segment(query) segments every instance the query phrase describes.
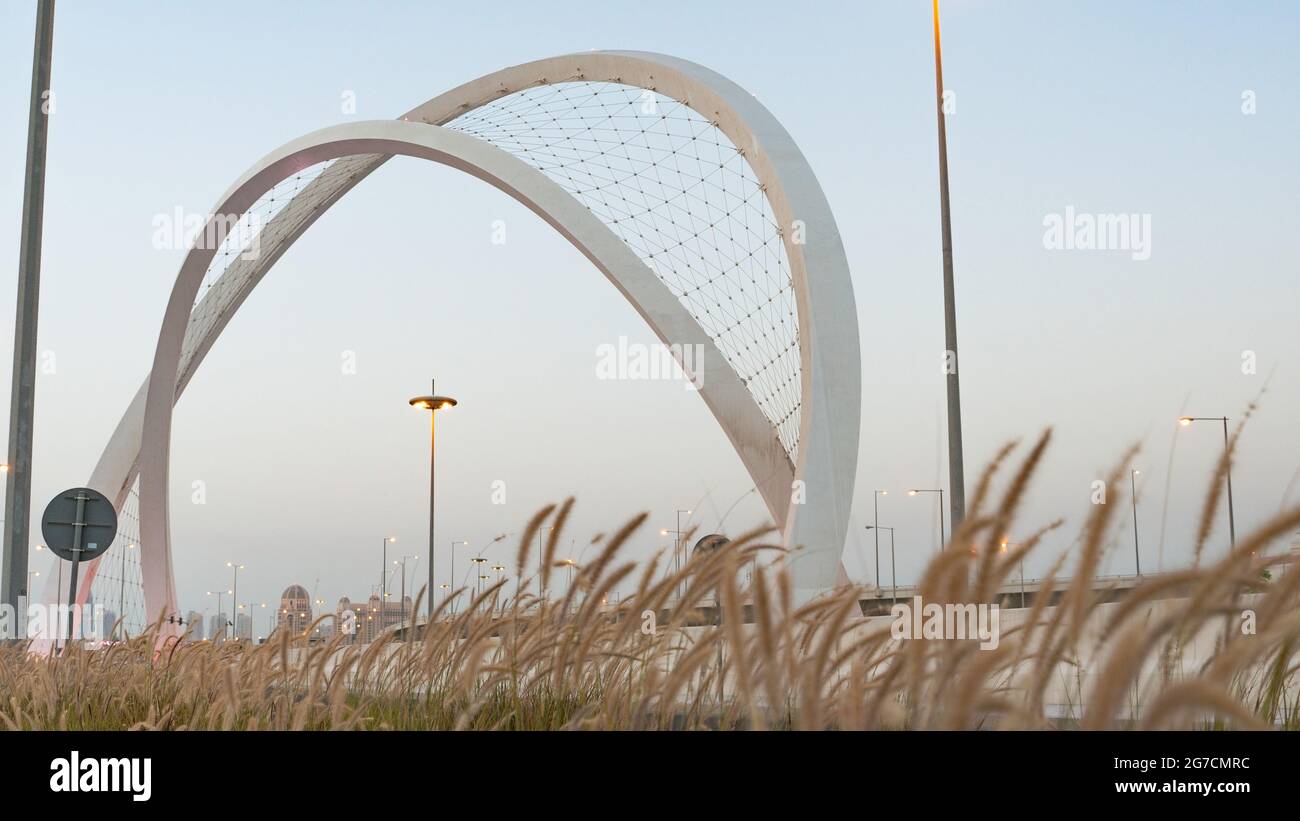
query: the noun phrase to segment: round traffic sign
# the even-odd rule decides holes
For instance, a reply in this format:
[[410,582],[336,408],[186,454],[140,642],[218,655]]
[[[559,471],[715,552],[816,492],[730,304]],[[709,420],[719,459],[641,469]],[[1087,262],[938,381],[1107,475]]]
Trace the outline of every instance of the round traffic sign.
[[42,520],[42,533],[49,549],[61,558],[70,561],[86,561],[97,557],[109,549],[117,533],[117,515],[113,505],[103,494],[89,488],[72,488],[56,495],[47,505]]

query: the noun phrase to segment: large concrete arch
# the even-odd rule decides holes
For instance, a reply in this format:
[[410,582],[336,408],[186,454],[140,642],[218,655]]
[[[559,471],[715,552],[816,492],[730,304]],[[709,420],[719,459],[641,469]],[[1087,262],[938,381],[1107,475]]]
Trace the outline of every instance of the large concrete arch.
[[[150,378],[141,387],[100,460],[89,484],[122,503],[139,475],[142,563],[149,618],[176,611],[167,504],[167,478],[172,406],[230,317],[282,253],[334,202],[394,154],[421,157],[465,170],[505,191],[539,214],[578,247],[628,298],[664,342],[701,345],[706,376],[701,393],[746,465],[789,545],[803,547],[794,565],[797,586],[805,596],[832,587],[845,538],[856,463],[860,393],[859,343],[852,287],[836,224],[812,171],[783,127],[749,94],[709,69],[676,58],[633,52],[598,52],[547,59],[506,69],[439,95],[396,120],[328,128],[292,142],[260,161],[231,188],[212,212],[225,217],[242,212],[288,174],[323,160],[341,157],[274,219],[286,224],[231,288],[207,294],[203,300],[219,300],[213,324],[195,328],[190,311],[215,250],[195,248],[186,257],[169,301]],[[781,226],[804,223],[807,242],[797,243],[788,229],[782,233],[798,307],[802,405],[798,464],[793,464],[741,382],[707,335],[629,247],[563,189],[511,155],[474,138],[436,127],[467,111],[526,88],[573,78],[609,81],[653,90],[703,112],[746,155]],[[81,599],[88,593],[98,563],[90,568]]]

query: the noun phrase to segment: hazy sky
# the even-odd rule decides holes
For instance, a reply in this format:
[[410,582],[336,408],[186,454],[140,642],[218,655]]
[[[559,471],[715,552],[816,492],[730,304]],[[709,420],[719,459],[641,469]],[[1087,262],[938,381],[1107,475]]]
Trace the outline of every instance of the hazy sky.
[[[61,0],[57,11],[39,345],[55,368],[38,379],[34,516],[54,491],[83,483],[150,363],[163,308],[183,253],[154,249],[152,218],[177,208],[206,213],[238,174],[277,145],[312,130],[348,120],[392,117],[448,88],[510,64],[593,47],[660,51],[706,64],[757,94],[802,146],[836,214],[853,273],[864,355],[861,456],[846,561],[854,576],[872,567],[872,489],[888,489],[880,523],[897,527],[899,582],[911,582],[935,546],[935,504],[902,491],[944,481],[941,291],[930,5],[924,2],[778,3],[107,3]],[[1056,439],[1024,510],[1022,529],[1067,516],[1069,522],[1025,571],[1033,577],[1069,544],[1088,509],[1091,486],[1133,442],[1141,442],[1143,569],[1184,563],[1222,433],[1208,424],[1176,431],[1179,414],[1238,416],[1272,376],[1233,475],[1239,535],[1300,498],[1300,388],[1295,357],[1300,351],[1300,167],[1294,155],[1300,131],[1300,7],[1287,3],[949,1],[944,5],[946,85],[957,94],[949,141],[968,485],[1001,444],[1053,425]],[[705,532],[740,498],[725,528],[733,533],[765,517],[746,473],[702,401],[676,383],[595,379],[595,349],[622,336],[649,343],[653,334],[603,277],[558,235],[502,193],[451,169],[405,158],[388,163],[318,222],[279,263],[235,318],[178,405],[173,444],[173,536],[182,609],[210,607],[203,591],[227,587],[226,560],[246,562],[240,599],[271,602],[292,582],[329,601],[367,596],[379,577],[381,538],[396,535],[391,557],[426,553],[427,417],[405,403],[434,377],[462,406],[440,417],[439,574],[444,581],[450,540],[463,539],[456,575],[495,534],[518,531],[540,505],[577,496],[570,553],[644,509],[652,514],[633,551],[648,556],[682,507]],[[0,362],[9,365],[35,4],[0,0],[0,296]],[[1122,251],[1045,249],[1045,217],[1073,212],[1148,216],[1149,260]],[[1125,509],[1105,572],[1132,572],[1131,526]],[[489,242],[494,219],[511,226],[505,246]],[[492,505],[493,481],[506,482],[507,504]],[[513,539],[486,554],[509,565]],[[345,91],[356,92],[357,115],[341,113]],[[356,352],[357,374],[342,373],[343,352]],[[205,482],[206,504],[191,503],[193,481]],[[1241,371],[1245,351],[1255,352],[1256,374]],[[1211,549],[1227,542],[1223,520]]]

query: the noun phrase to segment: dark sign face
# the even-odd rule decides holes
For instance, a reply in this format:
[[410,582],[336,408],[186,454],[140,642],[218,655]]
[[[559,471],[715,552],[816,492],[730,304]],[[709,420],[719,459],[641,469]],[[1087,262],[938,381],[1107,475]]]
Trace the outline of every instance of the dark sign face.
[[97,557],[109,549],[117,533],[117,515],[113,505],[103,494],[88,488],[73,488],[56,495],[46,507],[42,520],[42,533],[48,548],[62,559],[86,561]]

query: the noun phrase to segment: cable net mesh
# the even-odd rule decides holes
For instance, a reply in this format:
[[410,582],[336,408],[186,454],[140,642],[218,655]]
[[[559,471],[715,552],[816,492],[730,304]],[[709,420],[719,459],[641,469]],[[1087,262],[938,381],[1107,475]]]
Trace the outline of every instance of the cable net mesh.
[[[374,162],[374,155],[357,155],[319,163],[302,169],[279,183],[264,195],[240,218],[203,235],[201,239],[216,246],[217,250],[206,272],[193,308],[183,348],[180,379],[183,386],[197,364],[195,353],[212,340],[214,328],[229,318],[230,306],[238,301],[235,295],[252,287],[293,236],[300,232],[336,190],[339,183]],[[321,179],[328,169],[333,172]]]
[[[91,587],[90,603],[104,608],[104,630],[115,639],[122,637],[121,631],[124,626],[127,636],[137,636],[145,630],[147,617],[140,560],[140,544],[138,481],[132,488],[118,515],[118,529],[114,542],[99,560],[97,571]],[[124,622],[115,629],[114,624],[120,619]]]
[[[450,120],[446,127],[480,138],[535,167],[578,199],[630,246],[698,322],[750,392],[792,462],[797,461],[801,400],[801,374],[797,309],[782,233],[761,184],[741,151],[710,120],[684,104],[652,91],[616,83],[578,80],[542,85],[509,94]],[[350,179],[375,167],[376,155],[356,155],[304,168],[266,193],[237,223],[226,227],[198,295],[185,340],[180,378],[182,388],[240,293],[252,287],[281,249]]]
[[680,102],[648,90],[607,82],[574,81],[544,85],[513,93],[452,119],[446,126],[484,140],[532,165],[572,194],[621,237],[670,289],[707,333],[752,394],[792,461],[797,460],[801,383],[797,309],[782,234],[761,184],[741,151],[710,120]]

